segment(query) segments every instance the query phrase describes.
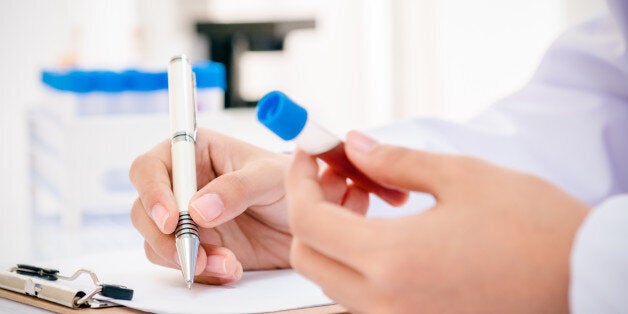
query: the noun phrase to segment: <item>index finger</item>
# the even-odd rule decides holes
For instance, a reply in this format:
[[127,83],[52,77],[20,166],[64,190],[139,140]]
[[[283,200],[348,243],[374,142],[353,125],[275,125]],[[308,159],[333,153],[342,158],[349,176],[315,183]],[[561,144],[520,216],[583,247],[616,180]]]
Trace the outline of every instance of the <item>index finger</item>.
[[138,192],[141,201],[148,214],[159,228],[161,232],[168,234],[174,232],[178,219],[178,211],[172,190],[170,176],[171,168],[170,141],[166,140],[161,143],[148,152],[136,158],[132,164],[129,175],[131,181]]
[[346,141],[346,152],[348,157],[354,165],[372,179],[385,185],[397,188],[431,193],[437,200],[445,190],[450,188],[461,181],[462,175],[470,171],[468,157],[422,151],[396,146],[378,143],[373,139],[359,132],[352,131],[347,134]]
[[362,259],[366,256],[365,252],[373,248],[371,246],[374,241],[374,233],[370,230],[368,222],[365,218],[343,207],[330,203],[325,200],[323,191],[318,181],[318,166],[314,158],[301,151],[297,151],[287,178],[286,186],[288,203],[290,214],[290,224],[293,235],[301,241],[321,253],[356,269],[363,265]]

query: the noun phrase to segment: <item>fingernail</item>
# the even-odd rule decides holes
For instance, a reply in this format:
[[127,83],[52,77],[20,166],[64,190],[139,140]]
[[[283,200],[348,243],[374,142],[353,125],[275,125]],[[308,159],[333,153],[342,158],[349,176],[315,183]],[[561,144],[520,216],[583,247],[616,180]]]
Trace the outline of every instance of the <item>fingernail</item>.
[[347,145],[350,145],[354,149],[362,153],[368,153],[372,151],[378,144],[378,142],[372,138],[360,132],[356,131],[351,131],[347,136]]
[[211,273],[218,274],[227,274],[226,263],[226,257],[222,255],[212,255],[208,256],[207,261],[206,271]]
[[201,218],[207,222],[212,221],[222,213],[224,209],[224,205],[217,194],[205,194],[192,202],[191,206],[200,214]]
[[166,208],[162,205],[158,203],[152,207],[150,214],[151,217],[154,221],[160,230],[163,232],[167,218],[169,217],[169,214]]

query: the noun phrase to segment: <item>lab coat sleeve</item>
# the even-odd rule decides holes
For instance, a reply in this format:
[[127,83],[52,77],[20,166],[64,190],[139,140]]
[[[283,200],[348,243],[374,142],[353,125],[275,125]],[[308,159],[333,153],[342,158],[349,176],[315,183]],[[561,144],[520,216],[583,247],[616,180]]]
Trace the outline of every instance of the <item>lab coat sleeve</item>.
[[497,103],[467,123],[456,123],[433,119],[420,118],[404,121],[370,132],[375,137],[385,142],[418,149],[473,155],[500,165],[535,174],[552,182],[589,205],[595,205],[612,195],[628,191],[628,60],[622,34],[613,19],[606,17],[586,23],[566,33],[557,40],[548,51],[530,82],[515,94]]
[[570,305],[572,313],[627,313],[628,307],[628,193],[610,199],[593,209],[578,231],[572,248],[570,294]]

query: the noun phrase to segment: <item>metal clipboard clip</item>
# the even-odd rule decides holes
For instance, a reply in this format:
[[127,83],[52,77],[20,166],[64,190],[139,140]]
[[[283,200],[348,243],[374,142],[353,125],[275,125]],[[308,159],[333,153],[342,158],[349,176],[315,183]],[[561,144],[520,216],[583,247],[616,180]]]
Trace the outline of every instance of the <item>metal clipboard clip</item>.
[[[95,273],[86,269],[80,269],[70,276],[61,275],[58,270],[22,264],[21,263],[7,271],[0,271],[0,288],[23,294],[32,296],[66,306],[72,308],[104,308],[118,306],[120,305],[111,302],[94,298],[98,294],[104,297],[121,300],[131,300],[133,296],[133,290],[123,286],[118,285],[102,284],[98,279]],[[86,292],[82,289],[58,283],[57,279],[72,281],[78,278],[82,274],[88,274],[91,278],[95,286],[93,290]]]

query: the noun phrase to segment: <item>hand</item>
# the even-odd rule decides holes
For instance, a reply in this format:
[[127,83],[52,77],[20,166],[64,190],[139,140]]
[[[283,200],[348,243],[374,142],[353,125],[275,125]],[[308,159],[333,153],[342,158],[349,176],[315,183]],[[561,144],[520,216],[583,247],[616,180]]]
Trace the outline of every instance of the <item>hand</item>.
[[318,283],[329,296],[353,312],[398,313],[419,312],[548,312],[568,312],[569,255],[574,235],[588,211],[587,207],[550,184],[536,177],[492,165],[474,158],[430,153],[379,144],[358,132],[350,132],[347,138],[346,152],[353,163],[373,179],[391,187],[430,193],[435,197],[436,206],[417,215],[394,219],[368,219],[329,202],[323,192],[328,187],[318,178],[317,161],[301,152],[297,152],[287,178],[287,191],[291,229],[294,237],[291,252],[291,264],[300,273]]
[[[237,140],[208,130],[199,129],[196,146],[197,180],[199,190],[190,202],[189,213],[199,226],[200,245],[195,272],[197,282],[216,284],[222,284],[239,280],[244,269],[259,269],[288,268],[289,249],[291,238],[288,226],[287,212],[283,182],[290,160],[289,156],[272,153]],[[171,186],[171,160],[170,141],[166,140],[135,160],[131,168],[130,177],[140,196],[133,205],[131,216],[134,225],[145,239],[145,252],[151,262],[164,266],[179,269],[173,233],[178,220],[178,212]]]

